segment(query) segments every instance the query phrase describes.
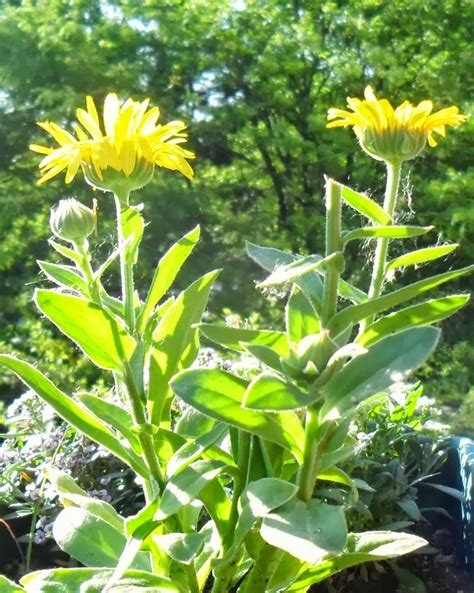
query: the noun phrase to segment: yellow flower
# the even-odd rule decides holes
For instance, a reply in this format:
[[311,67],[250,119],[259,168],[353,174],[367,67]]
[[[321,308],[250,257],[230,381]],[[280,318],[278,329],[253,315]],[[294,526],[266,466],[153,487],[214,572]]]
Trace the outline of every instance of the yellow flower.
[[446,135],[446,126],[456,126],[466,121],[467,116],[460,114],[457,107],[452,106],[432,114],[433,104],[430,100],[423,101],[416,106],[412,105],[409,101],[405,101],[395,109],[387,100],[377,98],[371,87],[367,86],[364,93],[364,100],[353,98],[347,98],[347,104],[350,111],[334,108],[329,109],[327,117],[329,121],[327,128],[352,126],[354,131],[360,142],[363,149],[371,156],[378,160],[391,161],[402,161],[414,158],[422,151],[427,141],[431,147],[438,145],[432,134]]
[[65,182],[70,184],[81,166],[87,181],[98,188],[113,191],[119,187],[128,191],[142,186],[150,181],[155,165],[180,172],[189,179],[193,179],[193,171],[186,159],[196,158],[194,154],[180,146],[187,138],[187,134],[183,132],[186,126],[183,122],[173,121],[165,125],[157,124],[160,113],[158,106],[148,109],[149,99],[140,102],[128,99],[121,105],[116,94],[110,92],[105,99],[102,120],[100,120],[93,98],[88,96],[86,102],[86,110],[79,108],[76,112],[78,123],[73,124],[74,133],[69,132],[52,122],[38,122],[38,125],[49,133],[60,146],[51,148],[34,144],[29,146],[31,150],[46,155],[39,165],[42,176],[37,184],[42,184],[66,170]]

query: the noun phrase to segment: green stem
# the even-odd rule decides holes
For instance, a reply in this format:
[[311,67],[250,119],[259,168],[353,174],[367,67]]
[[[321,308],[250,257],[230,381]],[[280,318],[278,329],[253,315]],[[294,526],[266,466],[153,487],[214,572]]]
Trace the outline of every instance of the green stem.
[[[382,291],[385,274],[385,270],[389,244],[389,238],[379,238],[376,245],[374,261],[370,287],[368,294],[370,300],[379,297]],[[392,220],[396,213],[398,191],[399,187],[402,162],[387,163],[387,174],[385,195],[383,208]],[[372,322],[373,317],[369,317],[361,323],[361,331]]]
[[224,544],[224,550],[231,545],[238,518],[238,502],[241,494],[247,484],[248,480],[249,465],[251,460],[251,436],[248,432],[240,430],[238,436],[238,460],[239,475],[235,478],[232,498],[231,509],[229,518],[227,535]]
[[117,232],[120,254],[121,281],[122,287],[122,296],[124,308],[124,312],[125,320],[131,332],[135,331],[134,287],[133,268],[133,262],[129,259],[127,251],[123,215],[128,207],[128,201],[129,197],[127,193],[126,195],[122,196],[115,195],[115,199],[117,222]]
[[[325,253],[326,257],[341,250],[341,185],[331,179],[327,178],[326,183],[326,240]],[[334,315],[337,309],[337,302],[339,275],[339,269],[337,264],[329,264],[325,273],[321,317],[322,328],[326,326],[328,322]]]
[[[151,474],[150,477],[154,479],[161,492],[165,486],[165,482],[155,448],[153,436],[153,428],[147,421],[144,405],[142,403],[142,398],[137,388],[128,362],[125,362],[125,372],[124,381],[131,409],[132,417],[135,425],[138,429],[138,435],[146,462]],[[157,493],[153,492],[153,496]],[[147,495],[147,488],[145,492]]]
[[81,270],[88,285],[89,295],[91,300],[101,306],[101,299],[99,286],[97,281],[94,277],[94,273],[91,264],[91,257],[89,252],[87,239],[81,244],[75,244],[76,250],[81,257]]
[[214,581],[211,593],[226,593],[230,590],[231,584],[238,567],[238,560],[241,554],[240,549],[235,550],[231,557],[226,556],[227,551],[231,548],[233,541],[238,518],[238,503],[241,495],[248,482],[249,472],[252,454],[251,447],[253,437],[248,433],[244,431],[239,431],[238,436],[238,444],[237,465],[239,469],[239,473],[234,482],[230,514],[228,522],[228,527],[225,539],[223,542],[223,555],[227,563],[224,569],[214,575]]
[[262,548],[257,559],[256,563],[241,587],[239,589],[239,593],[265,593],[267,590],[272,578],[276,571],[284,555],[284,550],[277,548],[265,543]]
[[305,438],[303,456],[303,463],[300,467],[298,478],[298,496],[301,500],[306,501],[310,500],[313,494],[316,476],[317,466],[319,455],[319,444],[317,440],[317,435],[319,428],[319,415],[317,410],[313,407],[309,407],[306,413]]

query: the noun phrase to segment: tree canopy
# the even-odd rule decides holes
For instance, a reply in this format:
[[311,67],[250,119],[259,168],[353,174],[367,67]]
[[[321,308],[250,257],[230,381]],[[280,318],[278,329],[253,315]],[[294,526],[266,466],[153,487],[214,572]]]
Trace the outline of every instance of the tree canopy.
[[[142,250],[150,264],[143,267],[143,280],[147,279],[150,267],[171,240],[200,221],[205,237],[199,256],[188,267],[189,275],[221,264],[224,268],[220,290],[215,293],[211,310],[218,315],[224,305],[246,317],[256,308],[271,315],[251,285],[255,270],[244,254],[244,239],[304,253],[321,251],[324,174],[381,198],[384,170],[359,151],[351,131],[326,129],[325,113],[330,106],[344,107],[346,96],[361,96],[366,83],[394,103],[432,98],[437,108],[457,104],[464,114],[472,111],[473,59],[470,40],[474,6],[469,0],[350,0],[196,0],[187,3],[180,0],[13,0],[0,2],[0,206],[1,340],[9,343],[18,324],[30,318],[28,295],[40,279],[35,259],[48,257],[48,211],[61,197],[74,194],[89,204],[96,196],[104,222],[113,206],[104,194],[94,194],[79,178],[68,187],[59,179],[40,188],[36,187],[38,157],[28,153],[28,143],[44,141],[44,135],[34,122],[48,119],[68,126],[88,93],[99,103],[109,91],[139,99],[148,97],[161,108],[163,120],[182,119],[189,124],[190,146],[197,154],[196,179],[192,184],[162,170],[141,195],[152,231]],[[412,217],[412,203],[418,224],[435,222],[441,239],[460,242],[455,264],[466,265],[474,249],[474,211],[469,193],[474,181],[471,120],[404,168],[404,222]],[[461,340],[460,330],[472,329],[472,307],[451,322],[445,338],[451,343]],[[114,240],[105,221],[100,227],[99,241],[108,245]],[[352,273],[366,283],[366,269],[353,267]],[[462,280],[460,288],[468,288],[469,280]]]

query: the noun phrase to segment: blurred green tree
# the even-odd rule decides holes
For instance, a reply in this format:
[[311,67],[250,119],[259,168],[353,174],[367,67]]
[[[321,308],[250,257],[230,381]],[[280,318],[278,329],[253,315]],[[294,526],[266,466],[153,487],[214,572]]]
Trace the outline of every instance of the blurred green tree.
[[[472,110],[473,58],[470,41],[474,4],[468,0],[352,0],[196,0],[187,3],[180,0],[13,0],[0,2],[0,264],[1,284],[0,339],[10,343],[18,323],[37,323],[28,301],[34,285],[42,281],[34,260],[47,257],[48,210],[58,199],[73,194],[88,203],[96,196],[101,214],[98,249],[115,241],[106,222],[113,208],[109,199],[85,186],[80,179],[65,187],[61,179],[42,188],[35,187],[37,157],[28,153],[28,143],[45,139],[33,122],[48,119],[68,124],[88,93],[99,101],[112,89],[124,96],[148,97],[161,108],[163,120],[182,119],[190,124],[190,145],[197,153],[196,180],[192,185],[175,175],[158,175],[141,195],[152,230],[143,248],[151,263],[142,269],[142,286],[146,286],[151,268],[167,244],[197,222],[203,224],[204,240],[199,253],[186,268],[183,279],[216,265],[226,268],[211,305],[211,314],[219,314],[224,305],[246,317],[255,309],[268,316],[273,312],[246,279],[258,273],[244,255],[244,239],[305,253],[321,250],[324,174],[329,175],[378,197],[383,192],[383,170],[356,148],[351,131],[325,129],[325,114],[329,106],[344,106],[346,96],[360,96],[367,82],[391,101],[434,99],[437,109],[456,103],[465,114]],[[403,220],[412,218],[412,202],[417,222],[436,220],[441,240],[458,241],[462,246],[452,259],[459,265],[467,264],[474,249],[474,215],[469,190],[474,186],[472,120],[405,168]],[[463,310],[445,329],[446,345],[474,335],[472,308]],[[367,269],[351,269],[351,274],[366,283]],[[28,353],[27,338],[14,346]],[[469,279],[458,282],[461,290],[469,288]],[[437,380],[436,362],[430,380]]]

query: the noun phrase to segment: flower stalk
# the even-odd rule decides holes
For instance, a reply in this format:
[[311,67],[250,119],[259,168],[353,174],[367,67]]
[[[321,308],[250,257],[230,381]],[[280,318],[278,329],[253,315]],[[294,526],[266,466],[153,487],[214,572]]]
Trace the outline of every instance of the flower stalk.
[[[390,239],[381,237],[377,240],[370,286],[368,294],[370,300],[379,297],[382,292],[385,275],[385,271]],[[386,162],[387,173],[386,186],[383,208],[392,221],[396,215],[397,202],[401,173],[402,161]],[[361,332],[372,322],[373,317],[367,317],[361,325]]]
[[129,206],[129,195],[125,193],[121,196],[115,193],[115,199],[117,226],[117,232],[120,255],[121,283],[122,285],[122,296],[125,321],[132,335],[135,331],[134,283],[133,266],[133,262],[129,256],[129,252],[126,241],[124,215],[126,210]]

